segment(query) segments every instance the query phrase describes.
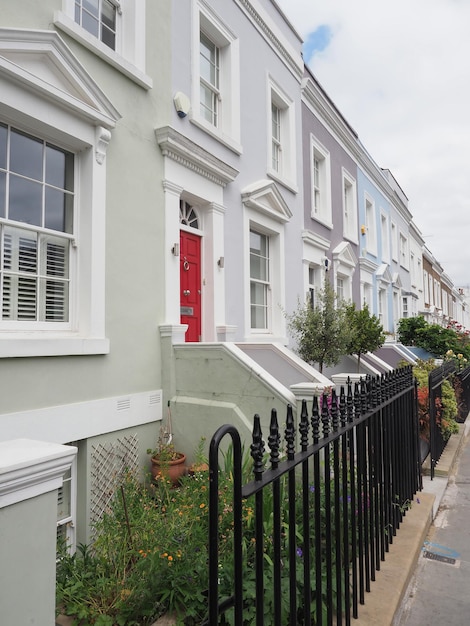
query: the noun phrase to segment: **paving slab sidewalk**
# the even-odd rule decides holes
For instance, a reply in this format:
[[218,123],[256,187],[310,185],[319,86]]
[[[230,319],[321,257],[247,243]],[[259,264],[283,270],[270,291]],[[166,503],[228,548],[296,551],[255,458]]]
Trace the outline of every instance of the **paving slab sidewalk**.
[[371,592],[366,594],[365,604],[359,606],[359,619],[354,620],[354,626],[398,626],[411,588],[415,585],[415,576],[417,572],[417,565],[426,539],[432,530],[433,522],[436,518],[455,464],[463,445],[467,440],[470,429],[470,415],[465,424],[459,424],[459,433],[451,437],[437,466],[433,480],[430,479],[428,466],[424,465],[423,490],[417,494],[398,531],[395,541],[376,575],[376,580],[371,583]]

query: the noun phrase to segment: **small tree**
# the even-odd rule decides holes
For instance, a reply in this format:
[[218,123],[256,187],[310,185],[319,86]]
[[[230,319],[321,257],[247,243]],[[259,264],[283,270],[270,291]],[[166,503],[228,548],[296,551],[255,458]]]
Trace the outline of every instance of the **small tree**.
[[349,332],[345,317],[345,305],[341,303],[335,307],[336,295],[326,274],[323,287],[318,296],[318,302],[313,308],[309,300],[304,304],[299,304],[297,310],[291,315],[287,315],[288,328],[297,344],[297,353],[303,360],[312,365],[317,364],[319,371],[323,373],[323,365],[330,366],[337,364],[346,351],[349,340]]
[[359,373],[361,355],[367,352],[372,352],[383,345],[385,338],[383,328],[378,317],[370,313],[368,306],[365,302],[361,310],[356,309],[356,304],[352,303],[347,305],[346,310],[346,317],[351,335],[348,347],[348,354],[353,354],[357,355],[358,361],[357,367]]
[[398,338],[401,343],[406,346],[411,346],[420,345],[416,343],[417,339],[417,330],[425,328],[429,325],[428,324],[423,316],[413,316],[415,317],[401,318],[398,323]]

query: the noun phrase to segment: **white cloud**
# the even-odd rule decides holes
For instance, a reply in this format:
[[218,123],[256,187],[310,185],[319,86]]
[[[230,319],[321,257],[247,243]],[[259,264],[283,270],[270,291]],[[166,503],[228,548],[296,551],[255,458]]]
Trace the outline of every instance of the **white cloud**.
[[306,62],[341,112],[359,135],[360,139],[379,166],[390,169],[409,199],[409,208],[432,253],[457,286],[470,285],[470,122],[470,38],[467,33],[470,20],[470,3],[466,0],[398,0],[392,4],[377,0],[276,0],[304,40],[321,25],[328,25],[333,33],[329,45]]

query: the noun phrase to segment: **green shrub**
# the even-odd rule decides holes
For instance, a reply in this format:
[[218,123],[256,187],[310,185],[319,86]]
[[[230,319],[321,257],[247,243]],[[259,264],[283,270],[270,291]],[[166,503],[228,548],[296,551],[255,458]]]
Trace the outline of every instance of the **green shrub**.
[[[441,386],[441,399],[436,408],[436,418],[443,438],[447,441],[451,435],[458,432],[459,428],[456,419],[458,412],[457,402],[454,388],[450,380],[444,380]],[[420,389],[427,390],[429,374],[436,366],[434,359],[425,360],[418,360],[417,364],[413,366],[413,373]],[[418,407],[420,426],[423,437],[428,439],[429,435],[429,405],[428,394],[423,394],[418,391]]]
[[[140,484],[133,474],[129,473],[116,493],[109,510],[96,528],[98,538],[92,547],[79,546],[76,554],[70,556],[62,545],[57,570],[57,611],[75,617],[75,626],[148,626],[164,613],[174,613],[178,624],[193,626],[201,623],[206,616],[208,581],[208,471],[183,478],[180,487],[176,489],[162,478],[154,484]],[[219,476],[219,596],[221,600],[231,595],[234,587],[233,556],[233,494],[232,454],[230,448]],[[243,502],[242,515],[243,529],[243,552],[244,624],[254,623],[256,610],[255,589],[255,562],[254,495]],[[273,586],[273,496],[270,488],[263,495],[264,512],[265,606],[265,625],[270,626],[274,603]],[[281,559],[282,567],[282,624],[289,624],[289,569],[287,476],[280,478],[282,531]],[[305,549],[314,550],[313,506],[315,490],[312,485],[309,495],[311,514],[310,544],[305,546],[302,534],[302,496],[296,497],[296,533],[298,550],[292,557],[297,562],[297,589],[299,611],[303,600],[302,560]],[[246,454],[243,464],[244,484],[252,477],[252,459]],[[233,624],[233,611],[228,611],[221,619],[221,624]],[[326,514],[323,489],[320,485],[323,525]],[[333,535],[344,532],[342,522],[339,529],[331,531]],[[312,554],[312,581],[314,585],[314,559]],[[312,613],[317,609],[312,599]]]

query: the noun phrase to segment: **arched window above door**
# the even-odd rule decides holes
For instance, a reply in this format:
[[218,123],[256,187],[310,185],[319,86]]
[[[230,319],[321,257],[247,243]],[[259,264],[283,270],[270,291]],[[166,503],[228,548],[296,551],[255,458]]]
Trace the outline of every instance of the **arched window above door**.
[[180,200],[180,224],[196,229],[199,229],[199,220],[198,215],[194,207],[184,200]]

